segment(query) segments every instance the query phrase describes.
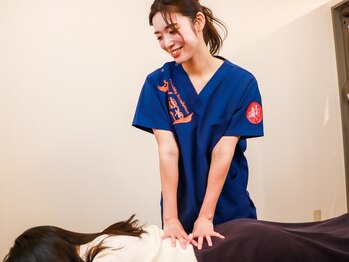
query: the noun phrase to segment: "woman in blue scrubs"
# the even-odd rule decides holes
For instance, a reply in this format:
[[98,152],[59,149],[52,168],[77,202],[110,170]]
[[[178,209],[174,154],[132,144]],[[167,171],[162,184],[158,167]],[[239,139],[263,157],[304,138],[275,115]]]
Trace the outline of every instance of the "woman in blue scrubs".
[[177,238],[184,248],[191,242],[195,244],[201,249],[204,239],[210,247],[212,243],[211,237],[225,238],[213,229],[215,225],[237,218],[256,218],[256,209],[247,191],[248,175],[248,166],[244,153],[246,149],[246,138],[263,136],[263,118],[261,98],[256,79],[252,74],[222,57],[217,56],[223,41],[215,26],[216,24],[225,31],[225,27],[222,22],[214,17],[210,9],[201,5],[198,0],[155,0],[150,8],[149,23],[154,27],[154,33],[162,49],[172,57],[173,61],[167,63],[147,76],[139,98],[132,126],[154,133],[158,146],[162,195],[161,203],[164,238],[171,238],[174,246]]

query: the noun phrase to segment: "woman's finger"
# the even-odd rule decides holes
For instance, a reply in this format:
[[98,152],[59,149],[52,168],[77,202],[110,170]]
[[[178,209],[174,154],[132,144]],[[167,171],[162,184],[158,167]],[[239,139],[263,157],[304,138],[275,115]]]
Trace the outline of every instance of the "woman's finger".
[[214,232],[214,236],[219,237],[217,238],[225,239],[225,237],[219,233],[218,232]]
[[184,250],[185,248],[186,250],[187,245],[187,241],[182,237],[179,238],[179,242]]
[[204,237],[200,236],[198,238],[198,249],[201,250],[202,248],[203,242],[203,238]]
[[176,247],[176,237],[175,236],[171,236],[171,245],[172,247]]
[[191,244],[192,244],[196,247],[198,247],[198,242],[197,241],[193,239],[191,242]]
[[167,238],[170,238],[170,235],[169,235],[165,233],[164,233],[161,238],[163,240]]
[[207,235],[206,238],[208,245],[209,246],[211,247],[212,245],[212,240],[210,235]]

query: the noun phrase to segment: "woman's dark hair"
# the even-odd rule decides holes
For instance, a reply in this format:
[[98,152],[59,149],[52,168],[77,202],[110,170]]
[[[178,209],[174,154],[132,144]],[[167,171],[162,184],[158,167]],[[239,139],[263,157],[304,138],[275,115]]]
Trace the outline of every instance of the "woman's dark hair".
[[[204,39],[205,43],[209,46],[210,52],[213,55],[218,54],[222,46],[223,41],[227,34],[227,29],[222,21],[214,17],[212,11],[208,8],[200,4],[198,0],[155,0],[152,5],[149,16],[149,23],[152,27],[153,23],[153,18],[156,13],[160,12],[165,21],[168,25],[173,26],[170,28],[176,32],[177,30],[173,23],[171,16],[171,12],[176,12],[182,15],[190,18],[195,21],[197,13],[201,12],[205,15],[206,23],[203,32]],[[224,38],[222,38],[214,24],[221,28],[224,34]]]
[[[24,233],[17,237],[13,246],[10,250],[8,255],[4,258],[3,262],[83,262],[76,250],[76,246],[82,245],[90,242],[97,237],[104,234],[117,236],[118,235],[124,235],[138,237],[145,232],[138,224],[138,220],[134,219],[135,215],[132,215],[128,220],[116,223],[110,226],[101,232],[95,233],[78,233],[66,230],[58,227],[50,226],[41,226],[32,228],[25,231]],[[86,261],[89,262],[93,261],[97,254],[104,249],[102,240],[97,246],[89,250],[88,252]]]

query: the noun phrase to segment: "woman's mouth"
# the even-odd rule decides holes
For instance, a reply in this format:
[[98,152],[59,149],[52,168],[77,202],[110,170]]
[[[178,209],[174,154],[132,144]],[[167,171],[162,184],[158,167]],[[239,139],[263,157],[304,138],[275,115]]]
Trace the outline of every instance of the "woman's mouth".
[[175,58],[179,56],[180,52],[182,49],[182,47],[178,48],[177,48],[170,51],[171,54],[173,58]]

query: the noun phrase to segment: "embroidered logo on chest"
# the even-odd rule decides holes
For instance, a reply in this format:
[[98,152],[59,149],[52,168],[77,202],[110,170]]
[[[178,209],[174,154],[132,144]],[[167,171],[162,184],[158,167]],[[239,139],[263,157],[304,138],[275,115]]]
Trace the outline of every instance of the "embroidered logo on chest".
[[189,110],[186,104],[182,99],[177,89],[173,84],[171,79],[168,81],[164,80],[164,84],[162,86],[158,86],[158,89],[163,92],[167,92],[168,102],[169,114],[170,114],[173,121],[173,124],[187,123],[191,121],[193,113],[189,111]]
[[263,117],[263,113],[262,106],[257,102],[252,102],[249,106],[246,112],[246,116],[249,121],[253,124],[258,124],[262,121]]

